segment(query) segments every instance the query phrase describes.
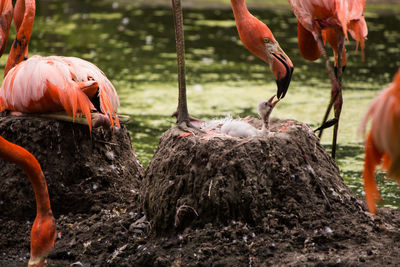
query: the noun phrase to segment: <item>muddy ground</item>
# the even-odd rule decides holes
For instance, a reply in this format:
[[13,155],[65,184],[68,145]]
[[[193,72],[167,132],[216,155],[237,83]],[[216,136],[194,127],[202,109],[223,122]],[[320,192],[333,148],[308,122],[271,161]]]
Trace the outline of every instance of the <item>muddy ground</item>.
[[[48,260],[50,265],[61,266],[128,266],[268,266],[272,265],[311,266],[384,266],[400,264],[400,214],[399,210],[381,209],[376,217],[368,213],[362,200],[357,199],[344,184],[334,162],[319,143],[318,139],[306,125],[292,121],[272,121],[273,136],[249,139],[227,138],[210,138],[192,134],[181,136],[183,132],[177,128],[172,128],[161,137],[159,147],[147,169],[143,171],[130,142],[129,136],[124,127],[115,133],[98,129],[90,136],[87,126],[43,119],[11,118],[0,118],[0,135],[25,147],[37,157],[45,173],[60,236]],[[28,179],[13,165],[0,160],[0,264],[14,266],[16,261],[27,262],[29,247],[29,232],[35,213],[33,194]]]

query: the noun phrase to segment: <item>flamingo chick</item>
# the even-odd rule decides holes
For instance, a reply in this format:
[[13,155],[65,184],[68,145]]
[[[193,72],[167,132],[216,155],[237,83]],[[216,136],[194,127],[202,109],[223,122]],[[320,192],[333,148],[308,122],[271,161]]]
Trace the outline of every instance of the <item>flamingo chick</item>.
[[273,96],[267,101],[263,101],[258,104],[258,113],[262,121],[262,128],[258,129],[246,122],[242,120],[229,120],[222,125],[221,130],[222,133],[233,137],[240,137],[242,138],[258,136],[268,136],[269,132],[269,118],[272,111],[275,106],[280,100],[272,101],[275,96]]
[[239,36],[242,42],[247,49],[259,58],[268,64],[274,74],[278,89],[277,90],[277,96],[279,99],[284,97],[288,89],[294,68],[290,59],[282,49],[269,28],[266,25],[251,14],[246,7],[245,0],[231,0],[232,8],[234,15]]
[[243,118],[234,119],[230,116],[223,119],[218,119],[209,121],[205,121],[195,120],[191,121],[195,126],[207,133],[206,135],[201,138],[206,139],[217,137],[222,137],[227,136],[243,138],[257,136],[268,136],[269,132],[269,117],[273,109],[280,99],[273,101],[275,95],[267,101],[263,101],[258,104],[258,113],[261,119],[263,124],[261,129],[258,129],[251,125],[246,121],[246,118],[242,119]]
[[34,156],[25,149],[6,140],[2,137],[0,137],[0,158],[4,159],[17,165],[26,173],[32,185],[35,194],[37,210],[37,214],[31,230],[31,254],[28,266],[31,267],[39,267],[43,266],[46,257],[55,244],[56,236],[56,227],[55,220],[52,213],[46,181],[42,171],[40,165]]
[[374,100],[371,104],[367,112],[361,125],[361,129],[365,132],[367,122],[371,119],[372,123],[365,144],[365,154],[363,174],[364,184],[364,188],[368,207],[371,213],[376,213],[376,205],[375,201],[381,200],[375,179],[375,175],[376,167],[382,163],[382,169],[387,171],[387,176],[394,179],[400,184],[400,67],[392,84],[382,91]]
[[[82,59],[71,57],[60,57],[54,56],[48,57],[34,56],[28,59],[28,46],[32,31],[35,14],[35,0],[17,0],[15,5],[14,22],[17,33],[6,64],[4,80],[0,92],[0,111],[8,110],[26,113],[47,113],[65,110],[74,120],[77,115],[84,113],[91,131],[92,126],[91,119],[91,111],[97,111],[107,115],[111,124],[120,127],[117,112],[119,101],[118,96],[114,87],[101,70],[91,63]],[[7,43],[9,29],[11,23],[12,5],[11,0],[0,0],[1,12],[0,21],[2,26],[0,30],[0,51],[4,51],[4,47]]]

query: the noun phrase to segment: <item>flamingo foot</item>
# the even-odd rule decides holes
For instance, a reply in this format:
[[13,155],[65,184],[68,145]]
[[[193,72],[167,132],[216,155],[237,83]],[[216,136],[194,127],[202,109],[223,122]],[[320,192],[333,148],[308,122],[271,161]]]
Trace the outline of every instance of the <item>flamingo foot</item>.
[[192,133],[194,135],[202,135],[207,133],[203,131],[195,126],[189,121],[189,122],[184,121],[180,123],[177,126],[180,130],[186,133]]
[[321,131],[330,127],[335,126],[333,125],[337,124],[338,120],[335,118],[332,119],[327,121],[319,127],[313,131],[316,132]]
[[[204,121],[193,117],[189,116],[189,121],[192,125],[196,127],[200,127],[201,123],[205,122]],[[174,112],[171,116],[171,117],[175,117],[177,120],[178,123],[178,110]]]

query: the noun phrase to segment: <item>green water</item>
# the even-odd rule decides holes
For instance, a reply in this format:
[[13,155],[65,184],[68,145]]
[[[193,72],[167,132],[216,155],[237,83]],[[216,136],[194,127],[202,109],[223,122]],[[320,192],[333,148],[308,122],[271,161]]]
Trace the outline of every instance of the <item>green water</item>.
[[[37,15],[30,45],[30,54],[77,56],[93,62],[103,70],[117,88],[121,103],[120,113],[129,115],[132,122],[128,125],[134,147],[144,166],[148,164],[157,146],[160,135],[175,123],[170,115],[177,107],[176,57],[172,17],[169,7],[140,7],[130,1],[122,1],[118,6],[111,1],[79,1],[42,0],[37,2]],[[189,112],[194,116],[204,119],[219,117],[229,114],[236,116],[256,115],[256,103],[276,93],[276,85],[272,74],[262,62],[253,56],[243,47],[238,38],[231,9],[227,8],[201,9],[192,8],[184,11]],[[339,134],[338,162],[347,185],[360,197],[362,190],[361,172],[363,161],[362,139],[357,136],[358,125],[370,101],[391,79],[400,64],[400,13],[375,6],[367,9],[366,16],[369,29],[368,40],[366,44],[366,61],[362,63],[360,53],[355,54],[355,42],[351,40],[346,45],[348,52],[348,65],[344,77],[344,103]],[[316,128],[319,124],[329,100],[330,88],[327,73],[321,62],[307,62],[300,57],[297,46],[296,20],[289,9],[258,8],[251,11],[269,26],[285,51],[291,58],[295,66],[294,76],[287,95],[274,111],[273,116],[281,118],[291,118],[305,122]],[[379,174],[379,182],[384,201],[382,205],[400,207],[400,190],[393,182],[384,180],[384,174]],[[330,151],[331,130],[327,130],[321,141]],[[393,6],[393,10],[399,10],[399,6]],[[0,63],[5,64],[4,56]]]

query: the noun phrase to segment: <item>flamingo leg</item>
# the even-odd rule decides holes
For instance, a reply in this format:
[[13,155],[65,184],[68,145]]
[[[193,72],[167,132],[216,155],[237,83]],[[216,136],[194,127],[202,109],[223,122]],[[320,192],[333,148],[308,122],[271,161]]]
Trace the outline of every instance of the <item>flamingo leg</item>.
[[[323,130],[327,127],[323,127],[327,122],[328,117],[334,103],[334,100],[337,98],[339,90],[335,90],[336,94],[332,94],[333,89],[331,92],[331,98],[329,104],[328,104],[326,112],[323,118],[323,120],[321,124],[321,127],[318,128],[319,132],[318,137],[321,138],[322,138],[322,136]],[[336,122],[337,124],[337,121]]]
[[[328,72],[331,81],[332,87],[332,88],[331,92],[335,91],[336,93],[339,85],[336,79],[334,71],[331,66],[324,46],[322,38],[321,31],[318,31],[318,35],[316,39],[317,42],[324,60],[325,60],[325,66]],[[331,94],[331,99],[328,105],[327,110],[324,116],[323,121],[321,125],[325,124],[329,115],[331,109],[337,96],[336,94]],[[322,137],[323,129],[321,129],[318,135],[320,139]]]
[[[337,76],[338,88],[336,88],[332,87],[332,100],[331,100],[334,104],[334,115],[337,122],[334,126],[333,135],[332,145],[332,149],[331,154],[333,159],[335,159],[336,154],[337,140],[339,124],[340,117],[343,103],[342,90],[342,77],[343,73],[342,66],[342,60],[344,45],[344,35],[341,29],[337,29],[338,39],[339,39],[338,46],[338,53],[337,72]],[[337,89],[337,92],[333,91]]]
[[205,133],[193,125],[190,121],[198,121],[200,120],[190,117],[189,114],[187,105],[186,88],[185,65],[185,53],[184,36],[183,19],[183,15],[181,3],[181,0],[172,0],[172,6],[174,19],[175,31],[175,35],[177,55],[178,75],[179,92],[178,95],[178,104],[177,111],[172,115],[177,117],[178,126],[181,130],[191,132],[195,131],[201,134]]
[[342,107],[343,101],[341,89],[340,87],[340,91],[337,94],[336,101],[335,99],[334,106],[334,111],[335,119],[337,119],[337,123],[334,125],[333,136],[332,145],[332,149],[331,154],[333,159],[335,159],[336,154],[337,140],[339,124],[339,121]]
[[[336,78],[336,75],[329,62],[329,59],[323,44],[322,36],[320,30],[317,38],[317,42],[321,51],[322,56],[325,60],[325,65],[329,75],[331,82],[332,86],[331,91],[331,98],[329,103],[321,125],[324,125],[327,121],[327,119],[332,108],[333,105],[334,109],[334,115],[337,122],[334,127],[333,139],[332,144],[332,157],[335,158],[336,154],[337,139],[339,120],[343,103],[341,82],[342,78],[342,55],[344,43],[344,35],[338,31],[339,39],[338,62],[338,70],[337,74],[338,78]],[[319,133],[319,137],[321,139],[324,128],[322,128]]]
[[174,18],[175,32],[176,47],[177,53],[178,75],[179,93],[178,97],[177,120],[178,124],[184,123],[189,126],[190,123],[188,110],[187,106],[186,89],[185,66],[185,58],[184,37],[183,20],[183,16],[181,4],[181,0],[172,0],[172,5]]

